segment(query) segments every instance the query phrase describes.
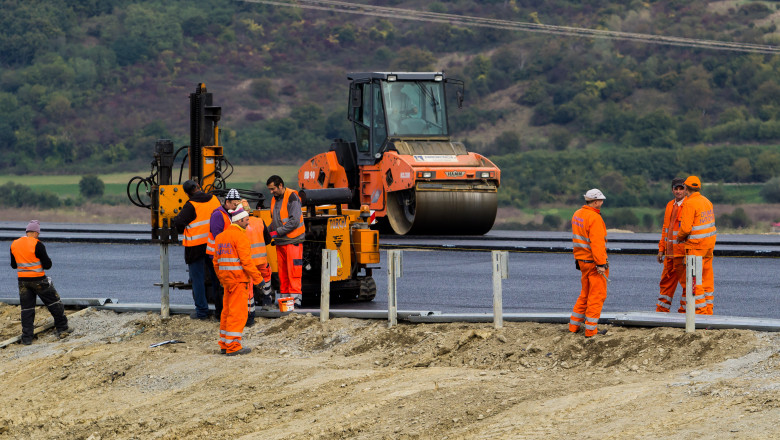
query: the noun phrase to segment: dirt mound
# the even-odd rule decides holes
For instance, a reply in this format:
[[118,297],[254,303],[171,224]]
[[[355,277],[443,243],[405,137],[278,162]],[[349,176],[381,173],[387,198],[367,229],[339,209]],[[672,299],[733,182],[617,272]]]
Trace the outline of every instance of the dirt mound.
[[[498,331],[488,324],[401,324],[389,330],[385,322],[339,318],[321,324],[316,316],[293,314],[277,319],[261,319],[244,333],[244,345],[254,349],[248,356],[228,357],[218,354],[216,321],[195,321],[180,315],[165,321],[155,314],[123,313],[91,310],[70,320],[74,333],[61,341],[50,332],[42,333],[31,346],[12,345],[0,352],[0,385],[4,395],[0,407],[0,438],[42,438],[106,439],[121,438],[299,439],[586,438],[719,438],[726,432],[733,438],[768,438],[780,436],[775,422],[780,414],[780,356],[777,351],[778,335],[740,330],[710,330],[687,334],[681,329],[607,327],[608,334],[587,339],[561,325],[510,322]],[[0,336],[4,339],[19,333],[19,308],[0,304]],[[185,342],[150,348],[151,344],[175,339]],[[45,309],[36,314],[40,323],[49,317]],[[581,429],[587,419],[587,434]]]

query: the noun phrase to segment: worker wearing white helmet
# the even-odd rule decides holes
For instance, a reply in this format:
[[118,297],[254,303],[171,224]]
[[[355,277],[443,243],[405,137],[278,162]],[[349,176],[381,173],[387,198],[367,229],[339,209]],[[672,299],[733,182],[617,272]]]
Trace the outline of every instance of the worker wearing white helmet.
[[215,320],[220,321],[223,308],[223,294],[224,290],[219,281],[212,264],[215,252],[215,238],[232,224],[229,212],[235,209],[240,205],[241,195],[237,189],[230,189],[225,196],[223,204],[212,211],[209,221],[209,229],[206,253],[209,261],[206,266],[211,282],[211,291],[207,293],[207,297],[215,305]]
[[591,337],[598,333],[597,325],[607,293],[607,282],[609,274],[606,247],[606,227],[600,213],[600,209],[606,198],[600,190],[594,188],[584,194],[586,204],[576,211],[572,217],[573,251],[576,266],[581,272],[581,292],[574,306],[569,324],[569,331],[575,333],[579,331],[580,327],[584,324],[586,337]]

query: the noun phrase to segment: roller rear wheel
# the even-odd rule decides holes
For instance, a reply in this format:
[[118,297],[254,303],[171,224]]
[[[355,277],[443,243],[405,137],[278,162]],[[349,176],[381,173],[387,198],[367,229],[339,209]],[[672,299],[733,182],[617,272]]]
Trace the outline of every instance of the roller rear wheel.
[[497,193],[492,191],[442,190],[409,190],[388,193],[387,210],[387,220],[396,234],[466,235],[480,235],[489,231],[494,223],[497,210]]

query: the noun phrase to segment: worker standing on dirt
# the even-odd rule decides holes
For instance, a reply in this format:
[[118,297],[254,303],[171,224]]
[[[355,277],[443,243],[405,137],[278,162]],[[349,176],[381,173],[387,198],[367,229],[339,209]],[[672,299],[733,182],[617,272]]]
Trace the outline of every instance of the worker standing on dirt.
[[215,272],[214,271],[213,261],[215,237],[229,227],[231,223],[230,216],[228,212],[234,209],[239,205],[241,197],[237,189],[230,189],[226,195],[223,204],[212,212],[210,216],[209,227],[209,232],[206,250],[207,259],[206,267],[212,282],[211,299],[215,306],[215,317],[217,321],[221,321],[221,317],[223,298],[223,291]]
[[271,269],[267,259],[267,250],[266,243],[271,241],[270,235],[264,222],[258,217],[251,215],[252,210],[247,200],[243,199],[241,201],[242,208],[250,214],[248,226],[246,230],[250,241],[253,262],[261,273],[263,277],[263,281],[262,285],[253,284],[249,306],[249,318],[247,322],[247,326],[251,326],[254,322],[254,317],[255,305],[260,306],[262,310],[272,310],[274,301],[271,285]]
[[215,256],[213,262],[216,274],[224,287],[223,310],[220,322],[220,332],[219,345],[222,353],[232,356],[249,353],[251,349],[242,346],[242,333],[247,320],[248,312],[247,306],[249,295],[249,283],[261,284],[263,280],[262,276],[252,261],[249,238],[245,232],[249,222],[248,214],[242,207],[238,207],[230,212],[232,224],[223,232],[218,235],[215,240]]
[[[686,189],[686,200],[682,208],[678,241],[684,242],[686,256],[694,255],[702,257],[702,276],[701,285],[693,287],[693,294],[695,302],[695,313],[712,315],[714,306],[714,276],[712,266],[712,262],[716,240],[715,214],[712,203],[700,193],[701,187],[700,179],[696,176],[689,176],[684,182]],[[682,298],[683,312],[686,306],[685,296]]]
[[63,339],[71,332],[62,302],[49,277],[44,272],[52,267],[52,262],[43,243],[38,240],[40,232],[40,225],[38,220],[31,220],[27,226],[25,236],[13,241],[10,248],[11,267],[17,270],[20,301],[22,330],[21,343],[29,346],[33,341],[36,300],[38,296],[54,318],[56,336]]
[[597,327],[603,305],[607,295],[607,284],[609,273],[606,246],[606,227],[600,213],[600,209],[606,198],[599,189],[590,189],[584,196],[586,204],[576,211],[572,217],[573,251],[576,266],[581,272],[581,292],[573,308],[569,325],[569,331],[575,333],[579,331],[581,324],[585,325],[585,337],[591,337],[599,333]]
[[173,223],[184,236],[183,242],[185,262],[188,266],[190,278],[192,285],[192,293],[196,311],[189,316],[193,319],[208,320],[209,312],[205,289],[205,276],[206,250],[209,232],[209,224],[211,213],[221,205],[216,196],[204,193],[198,183],[192,180],[186,180],[183,185],[183,189],[189,198],[180,211],[173,219]]
[[671,183],[674,199],[668,202],[665,211],[661,238],[659,242],[659,251],[657,257],[657,261],[664,266],[659,285],[660,291],[656,312],[670,312],[672,302],[678,284],[682,286],[682,298],[679,312],[684,312],[685,288],[685,252],[684,245],[676,240],[680,226],[680,219],[685,198],[685,178],[674,178]]
[[302,302],[301,277],[302,279],[303,250],[302,244],[305,237],[305,229],[302,217],[301,201],[296,190],[286,188],[281,177],[274,175],[267,179],[267,187],[272,196],[271,205],[272,222],[269,228],[269,233],[276,247],[278,272],[280,283],[280,293],[282,297],[293,297],[296,306],[300,306]]

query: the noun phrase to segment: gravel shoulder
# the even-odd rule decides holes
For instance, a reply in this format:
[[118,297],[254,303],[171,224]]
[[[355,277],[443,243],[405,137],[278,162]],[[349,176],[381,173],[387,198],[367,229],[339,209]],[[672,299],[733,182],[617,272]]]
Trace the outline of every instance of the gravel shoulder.
[[[50,330],[41,334],[30,347],[14,344],[0,351],[0,438],[145,439],[505,439],[577,438],[582,439],[735,439],[780,438],[780,335],[744,330],[705,330],[686,335],[683,329],[603,326],[609,333],[589,339],[567,332],[564,325],[508,322],[498,331],[489,324],[407,324],[388,329],[385,322],[341,318],[322,323],[315,316],[294,314],[275,319],[261,319],[244,333],[245,345],[254,349],[248,356],[227,357],[218,354],[216,321],[193,321],[183,315],[161,320],[159,315],[90,310],[70,320],[75,332],[61,341]],[[0,304],[0,341],[20,332],[18,307]],[[185,342],[151,348],[151,344],[173,339]],[[39,308],[36,321],[42,325],[50,317]]]

